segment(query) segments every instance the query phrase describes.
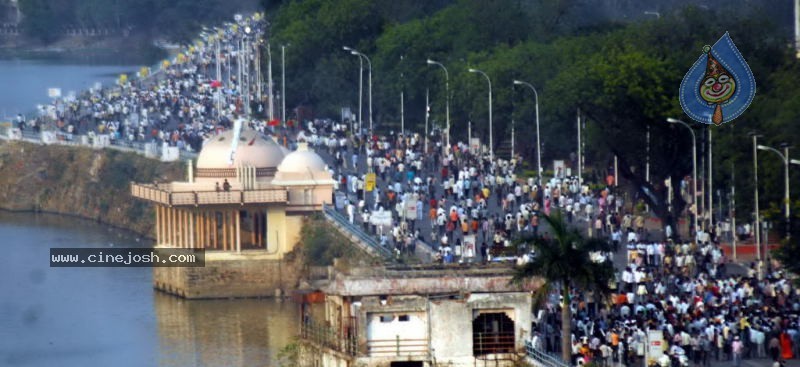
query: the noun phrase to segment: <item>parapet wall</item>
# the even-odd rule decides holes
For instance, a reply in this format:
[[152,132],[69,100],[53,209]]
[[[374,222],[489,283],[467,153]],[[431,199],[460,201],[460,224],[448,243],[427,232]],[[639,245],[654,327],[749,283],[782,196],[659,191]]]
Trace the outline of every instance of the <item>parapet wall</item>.
[[172,294],[189,299],[220,298],[272,297],[296,288],[300,274],[299,269],[295,264],[282,260],[252,259],[206,259],[205,267],[155,267],[153,273],[154,288]]

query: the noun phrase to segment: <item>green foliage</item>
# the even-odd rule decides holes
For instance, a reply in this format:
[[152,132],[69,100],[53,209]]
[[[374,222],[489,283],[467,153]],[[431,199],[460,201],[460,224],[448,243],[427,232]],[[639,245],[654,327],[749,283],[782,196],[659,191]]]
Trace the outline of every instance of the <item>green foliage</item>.
[[[541,304],[553,289],[557,289],[568,305],[570,290],[574,288],[584,291],[593,290],[597,296],[603,297],[611,293],[609,282],[614,279],[614,270],[613,261],[598,263],[591,260],[590,254],[597,251],[608,252],[616,251],[613,245],[606,240],[595,238],[585,238],[574,228],[570,228],[559,211],[550,216],[545,215],[541,217],[550,227],[550,237],[525,237],[519,241],[529,248],[533,247],[535,254],[529,263],[516,268],[512,281],[520,282],[534,278],[540,278],[545,282],[534,292],[534,301]],[[570,356],[569,344],[570,332],[570,307],[562,307],[562,357],[567,361]]]
[[278,361],[278,365],[282,367],[299,366],[301,353],[301,347],[299,343],[295,341],[288,344],[282,348],[279,352],[277,356]]
[[314,214],[304,220],[303,226],[301,230],[300,241],[300,247],[305,261],[307,265],[316,266],[326,266],[333,265],[333,260],[337,258],[343,259],[346,261],[355,261],[366,256],[327,222],[321,214]]
[[541,218],[549,224],[551,236],[531,237],[522,238],[519,242],[530,248],[534,248],[535,255],[530,263],[516,269],[513,280],[518,282],[539,276],[545,280],[545,284],[537,294],[545,296],[556,283],[563,284],[583,290],[594,290],[602,294],[609,294],[608,281],[614,277],[614,271],[612,262],[596,263],[590,259],[590,253],[597,251],[605,252],[617,250],[608,241],[594,238],[584,238],[577,230],[568,226],[563,217],[558,211],[550,216],[543,215]]
[[131,29],[136,33],[183,42],[191,41],[197,34],[202,26],[231,20],[234,12],[255,11],[260,5],[259,0],[101,0],[19,0],[20,8],[24,15],[22,25],[27,34],[48,43],[56,40],[63,35],[63,30],[67,28],[88,28]]

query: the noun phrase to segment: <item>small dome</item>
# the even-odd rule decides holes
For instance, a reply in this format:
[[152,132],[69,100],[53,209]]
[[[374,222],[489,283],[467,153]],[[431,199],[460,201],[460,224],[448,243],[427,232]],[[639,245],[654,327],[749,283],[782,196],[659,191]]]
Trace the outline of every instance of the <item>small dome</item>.
[[283,160],[278,167],[278,172],[293,173],[306,173],[310,170],[313,172],[326,172],[326,165],[322,158],[314,152],[307,149],[307,148],[302,142],[297,150],[287,155]]
[[297,150],[287,155],[278,167],[274,178],[272,182],[273,185],[294,186],[299,185],[333,185],[334,182],[332,178],[331,173],[326,170],[326,165],[322,158],[314,152],[308,149],[306,143],[300,143]]
[[253,130],[241,130],[239,140],[234,157],[233,163],[230,162],[230,154],[232,145],[233,131],[229,130],[211,138],[204,145],[197,159],[197,169],[208,169],[231,168],[241,166],[249,166],[259,168],[274,168],[278,166],[285,156],[280,146],[271,139],[262,137],[259,133]]

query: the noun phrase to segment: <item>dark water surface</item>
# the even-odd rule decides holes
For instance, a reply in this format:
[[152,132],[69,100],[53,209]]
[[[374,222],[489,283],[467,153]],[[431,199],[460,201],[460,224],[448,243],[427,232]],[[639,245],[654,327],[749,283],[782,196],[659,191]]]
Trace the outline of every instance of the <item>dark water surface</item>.
[[277,352],[295,336],[297,321],[296,307],[291,302],[270,300],[215,300],[189,301],[156,292],[151,288],[152,268],[49,268],[49,248],[54,247],[144,247],[153,245],[150,241],[137,239],[134,235],[84,220],[44,214],[20,214],[0,211],[0,366],[275,366]]

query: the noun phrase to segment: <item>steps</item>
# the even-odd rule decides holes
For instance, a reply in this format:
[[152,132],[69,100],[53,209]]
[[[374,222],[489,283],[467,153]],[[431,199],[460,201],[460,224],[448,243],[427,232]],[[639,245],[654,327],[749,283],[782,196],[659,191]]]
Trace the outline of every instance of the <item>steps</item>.
[[350,223],[346,217],[328,205],[323,205],[323,212],[326,219],[343,235],[349,239],[361,249],[373,255],[384,258],[386,260],[393,261],[394,257],[392,251],[385,247],[381,246],[379,242],[373,237],[364,231],[356,225]]

